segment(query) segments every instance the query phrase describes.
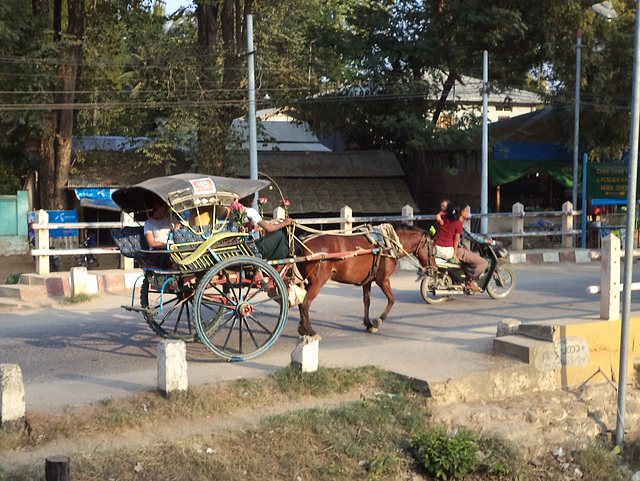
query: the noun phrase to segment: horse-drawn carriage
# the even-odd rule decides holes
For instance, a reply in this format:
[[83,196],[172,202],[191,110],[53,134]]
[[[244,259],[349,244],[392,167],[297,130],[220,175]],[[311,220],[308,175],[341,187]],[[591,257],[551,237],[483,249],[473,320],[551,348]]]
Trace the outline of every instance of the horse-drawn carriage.
[[[115,191],[112,197],[122,210],[135,216],[138,224],[112,230],[112,236],[123,255],[135,259],[144,272],[133,290],[132,303],[123,308],[141,313],[151,328],[159,335],[188,342],[199,340],[212,352],[223,359],[234,361],[251,359],[268,349],[281,334],[291,306],[299,303],[300,315],[299,335],[316,335],[309,321],[309,306],[329,278],[345,284],[363,285],[364,325],[369,332],[376,332],[394,303],[390,279],[399,258],[412,253],[419,271],[434,265],[430,237],[427,231],[404,225],[385,233],[369,231],[355,234],[318,234],[300,238],[294,236],[291,226],[289,255],[278,259],[264,258],[254,235],[230,228],[229,207],[236,202],[269,186],[269,181],[226,178],[199,174],[180,174],[151,179],[131,187]],[[142,225],[158,202],[168,205],[176,222],[166,249],[152,250],[146,243]],[[376,319],[369,320],[370,289],[375,280],[388,299],[384,313]],[[292,301],[291,291],[299,291],[304,288],[296,303]],[[207,222],[193,222],[204,217],[208,216]],[[135,298],[139,286],[139,301]]]

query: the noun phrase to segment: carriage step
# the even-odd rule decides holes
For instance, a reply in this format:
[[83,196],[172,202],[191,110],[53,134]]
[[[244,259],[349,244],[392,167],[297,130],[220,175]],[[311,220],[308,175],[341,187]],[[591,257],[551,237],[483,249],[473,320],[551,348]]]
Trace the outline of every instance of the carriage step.
[[145,313],[153,315],[158,315],[159,311],[155,309],[144,308],[142,307],[138,307],[126,305],[122,305],[121,307],[126,310],[129,311],[134,312]]

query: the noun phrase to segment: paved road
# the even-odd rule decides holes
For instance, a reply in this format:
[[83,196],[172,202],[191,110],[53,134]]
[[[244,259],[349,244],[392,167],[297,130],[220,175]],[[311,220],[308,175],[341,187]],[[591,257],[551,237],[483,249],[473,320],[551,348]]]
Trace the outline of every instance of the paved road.
[[[517,363],[492,354],[491,349],[497,323],[503,318],[514,318],[526,322],[564,318],[599,317],[599,296],[587,296],[585,286],[599,283],[600,264],[517,264],[513,266],[517,279],[516,290],[507,300],[495,301],[485,294],[457,297],[441,305],[426,305],[422,299],[414,275],[406,271],[395,273],[392,282],[397,302],[378,334],[368,334],[362,327],[361,288],[329,283],[312,306],[312,323],[322,338],[320,345],[320,364],[327,367],[350,367],[374,365],[430,382]],[[118,306],[130,302],[130,296],[102,295],[88,304],[0,315],[0,363],[13,363],[21,366],[29,411],[39,411],[129,395],[135,392],[156,389],[156,347],[159,339],[146,325],[140,315],[123,310]],[[281,337],[271,349],[254,360],[230,364],[216,359],[199,343],[187,347],[189,382],[195,385],[236,378],[264,376],[287,365],[298,338],[296,330],[299,315],[294,309]],[[384,307],[384,297],[376,286],[373,291],[372,314],[377,315]]]

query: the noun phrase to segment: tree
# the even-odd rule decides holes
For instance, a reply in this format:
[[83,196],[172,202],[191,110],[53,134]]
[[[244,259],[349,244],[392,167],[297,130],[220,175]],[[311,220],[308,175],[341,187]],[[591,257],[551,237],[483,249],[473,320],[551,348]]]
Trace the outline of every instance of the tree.
[[561,18],[561,22],[546,22],[545,27],[545,41],[541,44],[548,62],[545,72],[546,81],[552,90],[554,104],[563,120],[557,123],[567,140],[567,145],[572,145],[573,132],[576,50],[576,39],[578,28],[582,34],[580,90],[581,97],[579,144],[582,150],[588,151],[591,160],[618,160],[628,148],[630,124],[629,114],[631,97],[635,11],[635,4],[629,1],[616,2],[615,7],[619,18],[608,23],[584,3],[574,0],[566,0],[550,6],[550,18],[556,17]]
[[[544,3],[506,0],[454,0],[447,2],[440,0],[371,0],[367,2],[345,3],[344,20],[348,27],[338,33],[344,37],[339,43],[342,55],[347,59],[347,86],[309,102],[306,108],[313,111],[312,115],[323,127],[337,128],[358,145],[373,148],[389,148],[401,153],[408,149],[423,149],[433,144],[435,134],[460,136],[461,131],[477,123],[472,117],[445,132],[437,128],[442,112],[452,109],[447,102],[452,86],[464,75],[480,76],[482,51],[488,49],[492,78],[509,87],[522,87],[532,67],[542,62],[540,23],[544,17],[540,15]],[[338,103],[342,108],[322,109],[320,101]]]

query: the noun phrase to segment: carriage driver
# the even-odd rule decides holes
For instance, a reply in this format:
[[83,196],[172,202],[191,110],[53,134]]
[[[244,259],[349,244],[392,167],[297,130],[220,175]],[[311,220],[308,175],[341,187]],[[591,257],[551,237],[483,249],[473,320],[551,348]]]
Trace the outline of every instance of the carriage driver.
[[287,218],[280,222],[273,224],[265,221],[257,210],[251,207],[247,207],[246,210],[248,231],[261,230],[265,233],[255,244],[264,259],[282,259],[289,256],[290,252],[288,241],[282,229],[287,226],[291,225],[295,220],[291,218]]

